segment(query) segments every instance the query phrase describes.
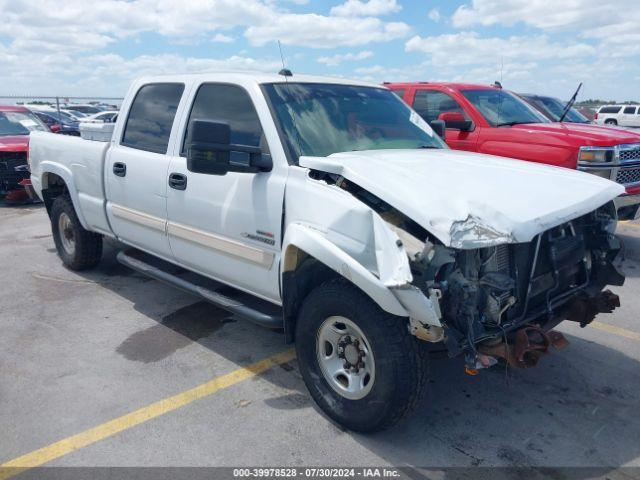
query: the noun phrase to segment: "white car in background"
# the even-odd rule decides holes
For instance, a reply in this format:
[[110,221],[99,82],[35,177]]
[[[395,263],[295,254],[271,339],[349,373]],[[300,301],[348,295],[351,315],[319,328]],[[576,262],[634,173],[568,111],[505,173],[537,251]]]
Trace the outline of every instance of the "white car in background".
[[116,121],[119,111],[105,111],[91,115],[90,115],[82,119],[82,123],[113,123]]
[[78,121],[83,121],[87,118],[87,114],[84,113],[73,109],[68,107],[60,107],[60,110],[65,112],[71,116]]
[[640,105],[607,105],[600,107],[594,117],[594,120],[597,124],[628,127],[640,127]]

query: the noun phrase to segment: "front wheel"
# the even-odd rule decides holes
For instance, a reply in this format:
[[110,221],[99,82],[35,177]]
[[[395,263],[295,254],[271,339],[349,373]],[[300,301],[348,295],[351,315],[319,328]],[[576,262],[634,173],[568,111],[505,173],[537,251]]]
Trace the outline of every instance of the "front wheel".
[[62,195],[55,198],[52,205],[50,214],[54,241],[58,254],[66,266],[73,270],[83,270],[91,268],[98,264],[102,255],[102,236],[96,233],[85,230],[80,223],[71,200],[68,196]]
[[313,399],[328,416],[341,425],[351,430],[363,432],[371,432],[388,428],[412,411],[418,401],[426,380],[427,366],[417,339],[408,333],[406,319],[388,314],[380,309],[368,296],[344,280],[332,280],[316,288],[305,300],[300,311],[296,327],[296,347],[301,373]]

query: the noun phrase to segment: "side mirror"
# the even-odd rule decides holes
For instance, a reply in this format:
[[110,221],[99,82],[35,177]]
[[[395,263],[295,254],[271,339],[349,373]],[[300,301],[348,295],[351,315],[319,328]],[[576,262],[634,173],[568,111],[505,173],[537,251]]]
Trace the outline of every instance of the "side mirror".
[[445,139],[446,129],[445,122],[441,120],[432,120],[429,124],[433,131],[439,136],[443,139]]
[[462,131],[468,131],[472,130],[473,126],[473,122],[466,119],[463,113],[459,112],[443,112],[438,116],[438,120],[444,121],[446,128],[450,128],[455,129]]
[[49,126],[50,131],[54,133],[58,133],[61,129],[63,127],[59,124],[54,124]]
[[[194,120],[190,128],[190,138],[187,147],[187,167],[190,172],[217,175],[224,175],[229,172],[257,173],[271,170],[273,165],[271,156],[263,153],[261,148],[252,146],[231,144],[231,129],[229,123],[204,120]],[[242,160],[234,160],[232,153],[241,153]]]

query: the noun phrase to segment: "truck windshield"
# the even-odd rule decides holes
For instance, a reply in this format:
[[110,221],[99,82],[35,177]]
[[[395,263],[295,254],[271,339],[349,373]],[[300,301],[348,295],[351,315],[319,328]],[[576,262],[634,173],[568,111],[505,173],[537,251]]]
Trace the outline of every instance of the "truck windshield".
[[491,126],[497,127],[533,123],[549,123],[548,119],[527,104],[522,100],[511,94],[502,90],[496,89],[483,89],[479,90],[463,90],[462,93],[474,106]]
[[[567,103],[552,97],[538,96],[525,96],[526,99],[532,103],[532,105],[539,109],[549,117],[552,121],[557,122],[561,116]],[[573,108],[570,108],[564,118],[564,122],[577,123],[590,123],[589,119]]]
[[23,112],[16,112],[0,111],[0,136],[27,135],[33,130],[47,131],[46,127],[31,113]]
[[275,113],[276,119],[289,147],[293,163],[297,163],[298,156],[326,156],[339,152],[386,149],[447,148],[443,141],[435,134],[424,120],[389,90],[381,88],[332,84],[292,83],[268,84],[263,87]]

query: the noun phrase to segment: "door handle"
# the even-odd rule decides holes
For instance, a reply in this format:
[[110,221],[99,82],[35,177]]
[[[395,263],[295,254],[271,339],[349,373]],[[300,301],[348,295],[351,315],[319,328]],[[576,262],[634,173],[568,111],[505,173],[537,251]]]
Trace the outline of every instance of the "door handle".
[[179,190],[186,190],[187,186],[187,176],[183,174],[177,173],[171,173],[169,176],[169,186],[174,189]]
[[123,177],[126,175],[126,164],[121,162],[115,162],[113,165],[113,172],[116,176]]

